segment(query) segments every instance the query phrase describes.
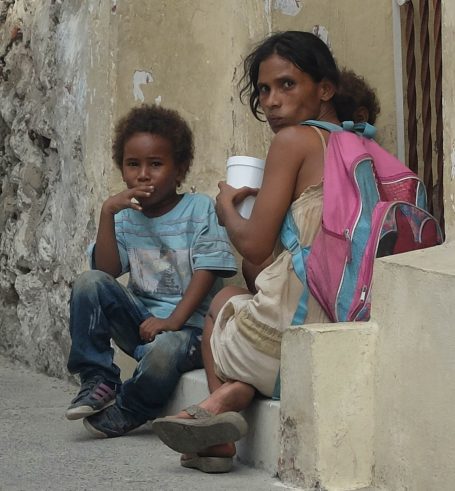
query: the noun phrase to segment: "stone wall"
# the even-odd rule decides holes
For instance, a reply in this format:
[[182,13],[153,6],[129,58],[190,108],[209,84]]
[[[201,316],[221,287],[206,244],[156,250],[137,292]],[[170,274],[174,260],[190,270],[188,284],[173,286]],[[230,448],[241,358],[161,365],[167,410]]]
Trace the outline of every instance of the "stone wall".
[[67,332],[68,304],[72,279],[85,265],[84,252],[88,238],[94,234],[94,187],[83,161],[85,145],[88,66],[93,62],[86,40],[89,34],[89,17],[94,15],[94,2],[79,0],[64,2],[56,0],[2,0],[0,4],[0,175],[1,182],[0,209],[0,350],[43,371],[60,376],[65,373],[65,361],[69,345],[69,337]]

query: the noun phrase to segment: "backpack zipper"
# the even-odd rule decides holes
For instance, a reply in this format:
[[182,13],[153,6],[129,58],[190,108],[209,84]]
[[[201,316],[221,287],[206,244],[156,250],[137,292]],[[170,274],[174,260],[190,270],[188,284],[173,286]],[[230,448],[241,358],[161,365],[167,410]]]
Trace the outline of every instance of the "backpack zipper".
[[347,243],[347,254],[346,259],[349,264],[352,260],[352,242],[350,233],[349,229],[345,229],[343,233],[345,239]]
[[367,291],[367,287],[365,284],[362,288],[360,298],[360,302],[363,303],[365,302]]
[[[334,312],[335,322],[339,322],[338,307],[338,303],[340,292],[344,279],[347,264],[352,261],[352,245],[351,232],[348,228],[343,230],[343,234],[345,239],[348,243],[348,247],[346,260],[343,269],[342,275],[339,283],[338,288],[335,299],[335,303],[333,311]],[[351,169],[351,176],[357,187],[359,202],[359,210],[357,216],[353,225],[353,230],[355,229],[362,213],[363,205],[362,201],[360,197],[360,192],[357,180],[355,173],[356,168],[363,160],[368,154],[363,154],[365,155],[360,156],[355,164]]]

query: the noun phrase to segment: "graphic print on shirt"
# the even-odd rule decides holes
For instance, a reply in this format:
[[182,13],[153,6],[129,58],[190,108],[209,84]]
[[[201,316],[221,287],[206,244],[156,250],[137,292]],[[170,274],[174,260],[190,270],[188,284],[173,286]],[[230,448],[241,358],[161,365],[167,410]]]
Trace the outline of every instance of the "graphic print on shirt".
[[159,249],[134,249],[129,251],[131,279],[131,287],[135,293],[146,297],[151,295],[161,297],[182,296],[189,283],[191,276],[191,271],[188,262],[188,251],[168,249],[163,246]]

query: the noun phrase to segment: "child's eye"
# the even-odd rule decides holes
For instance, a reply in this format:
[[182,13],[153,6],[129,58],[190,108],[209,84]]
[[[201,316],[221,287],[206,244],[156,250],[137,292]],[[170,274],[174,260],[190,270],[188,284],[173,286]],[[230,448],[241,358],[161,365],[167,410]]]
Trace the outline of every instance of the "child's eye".
[[162,162],[160,161],[154,161],[150,162],[150,165],[153,167],[158,167],[162,165]]
[[258,88],[258,92],[261,94],[264,94],[268,92],[269,90],[268,86],[264,85],[260,85]]
[[125,164],[129,167],[134,167],[138,165],[138,162],[136,161],[129,161]]

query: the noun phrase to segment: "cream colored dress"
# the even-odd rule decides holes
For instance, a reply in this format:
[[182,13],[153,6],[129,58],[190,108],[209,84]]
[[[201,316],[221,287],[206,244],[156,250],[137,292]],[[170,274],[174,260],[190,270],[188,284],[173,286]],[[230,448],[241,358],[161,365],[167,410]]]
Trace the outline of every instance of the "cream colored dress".
[[[211,341],[216,373],[223,380],[239,380],[252,385],[263,394],[270,397],[273,393],[274,387],[280,364],[281,339],[284,330],[290,326],[304,287],[294,272],[290,252],[281,248],[275,261],[258,275],[256,279],[257,295],[248,294],[232,297],[221,310],[216,320]],[[300,233],[300,242],[304,247],[311,244],[320,228],[322,215],[322,182],[318,185],[308,187],[291,206],[292,214]],[[328,317],[310,293],[308,305],[308,312],[305,324],[312,323],[329,322]]]

